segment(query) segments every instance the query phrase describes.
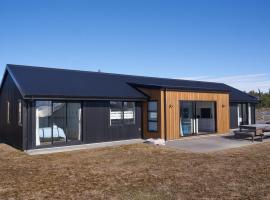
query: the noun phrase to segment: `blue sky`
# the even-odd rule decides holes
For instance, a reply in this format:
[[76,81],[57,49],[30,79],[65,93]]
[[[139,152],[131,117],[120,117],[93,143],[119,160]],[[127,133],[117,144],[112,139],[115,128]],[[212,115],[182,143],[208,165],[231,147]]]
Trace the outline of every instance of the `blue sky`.
[[17,0],[0,0],[0,74],[1,76],[7,63],[67,68],[97,71],[121,73],[128,74],[213,81],[224,82],[246,91],[259,88],[267,92],[270,87],[270,1],[256,0],[188,0],[184,1],[162,0],[120,0],[99,0],[95,1],[87,0]]

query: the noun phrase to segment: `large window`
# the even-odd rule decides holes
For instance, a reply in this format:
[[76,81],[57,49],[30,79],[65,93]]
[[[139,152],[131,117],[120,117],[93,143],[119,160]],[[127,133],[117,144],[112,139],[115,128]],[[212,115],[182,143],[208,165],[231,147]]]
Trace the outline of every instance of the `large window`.
[[72,141],[81,140],[81,104],[79,103],[67,103],[67,127],[66,131],[67,141]]
[[81,103],[62,102],[42,101],[36,101],[36,146],[70,142],[71,141],[77,141],[81,140]]
[[149,101],[148,104],[148,131],[151,131],[156,132],[158,129],[158,110],[157,101]]
[[135,124],[135,102],[130,102],[114,101],[110,101],[110,126],[117,126],[126,125]]

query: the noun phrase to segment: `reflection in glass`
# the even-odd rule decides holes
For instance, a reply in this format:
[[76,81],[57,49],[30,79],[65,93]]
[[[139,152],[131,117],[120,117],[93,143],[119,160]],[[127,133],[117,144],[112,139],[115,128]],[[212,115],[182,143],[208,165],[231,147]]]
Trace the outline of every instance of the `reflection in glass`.
[[157,122],[155,122],[149,121],[148,124],[148,130],[151,131],[157,131]]
[[158,129],[158,122],[157,124],[158,118],[158,114],[157,101],[149,101],[148,104],[148,131],[157,131]]
[[122,103],[121,101],[110,101],[110,126],[121,126],[123,121],[121,120],[123,120]]
[[66,132],[65,134],[66,128],[66,104],[64,103],[53,103],[52,123],[53,127],[53,143],[62,142],[66,142]]
[[51,140],[52,130],[50,125],[51,115],[52,114],[51,109],[51,101],[36,101],[36,146],[51,144]]
[[194,103],[192,102],[181,102],[180,109],[181,107],[180,112],[180,131],[181,136],[185,136],[193,134],[195,130],[194,129]]
[[124,124],[135,124],[135,102],[123,102],[124,114]]
[[67,103],[67,127],[66,131],[67,141],[81,140],[81,107],[80,103]]
[[148,112],[148,120],[151,121],[157,121],[157,112],[150,112],[152,111]]
[[49,145],[57,143],[65,143],[70,141],[81,140],[81,104],[79,103],[51,102],[53,101],[36,101],[36,146],[45,145]]
[[149,101],[148,104],[148,110],[151,111],[157,111],[157,101]]

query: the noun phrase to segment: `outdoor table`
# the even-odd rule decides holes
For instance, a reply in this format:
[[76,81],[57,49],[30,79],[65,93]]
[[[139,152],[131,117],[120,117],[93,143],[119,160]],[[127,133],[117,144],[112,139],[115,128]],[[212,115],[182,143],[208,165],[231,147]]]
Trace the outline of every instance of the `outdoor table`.
[[240,131],[242,131],[242,129],[247,129],[251,131],[254,131],[255,133],[255,135],[261,135],[263,133],[263,129],[266,128],[270,127],[269,125],[265,124],[252,124],[250,125],[240,125]]

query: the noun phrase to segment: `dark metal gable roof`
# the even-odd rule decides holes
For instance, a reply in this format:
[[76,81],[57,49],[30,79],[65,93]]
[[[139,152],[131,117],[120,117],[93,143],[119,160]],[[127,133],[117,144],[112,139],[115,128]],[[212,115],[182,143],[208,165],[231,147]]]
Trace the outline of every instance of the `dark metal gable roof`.
[[107,73],[60,69],[50,68],[15,65],[7,65],[7,70],[11,74],[22,94],[26,98],[35,97],[61,97],[65,98],[69,97],[84,98],[92,98],[141,99],[146,99],[147,97],[136,89],[136,86],[161,88],[191,91],[224,92],[228,92],[230,95],[230,101],[235,102],[257,102],[256,98],[225,84],[219,83],[196,81],[173,79],[138,76],[136,76],[115,74]]
[[7,70],[11,73],[13,77],[19,85],[23,94],[25,98],[39,98],[51,97],[66,98],[101,98],[108,99],[106,98],[117,99],[146,99],[147,97],[140,92],[135,89],[131,86],[116,78],[112,78],[103,73],[97,73],[85,72],[73,70],[68,70],[48,68],[38,67],[23,66],[13,65],[7,65]]
[[230,98],[230,102],[237,102],[235,103],[239,102],[254,103],[259,103],[259,99],[258,101],[257,97],[250,95],[244,92],[230,86],[225,84],[223,84],[224,88],[225,89],[229,90]]

